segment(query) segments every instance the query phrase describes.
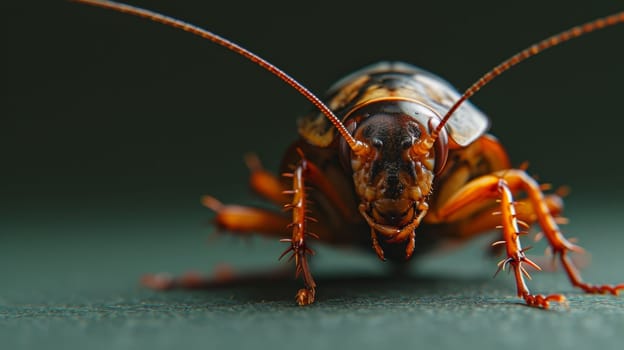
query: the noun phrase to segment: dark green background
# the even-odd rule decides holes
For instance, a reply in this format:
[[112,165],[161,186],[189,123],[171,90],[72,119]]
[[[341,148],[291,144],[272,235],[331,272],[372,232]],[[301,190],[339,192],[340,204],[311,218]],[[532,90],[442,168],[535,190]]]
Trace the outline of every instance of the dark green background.
[[[320,347],[324,345],[378,347],[388,344],[395,346],[493,347],[530,348],[538,344],[565,348],[612,347],[623,341],[624,305],[621,298],[583,296],[572,291],[561,274],[538,274],[533,286],[539,291],[565,292],[572,300],[570,312],[546,313],[516,305],[511,280],[504,275],[492,282],[493,262],[482,258],[482,241],[459,254],[425,260],[416,274],[406,279],[389,278],[373,256],[324,249],[317,260],[321,286],[320,303],[305,311],[294,307],[291,299],[297,285],[288,282],[228,288],[205,292],[154,293],[136,287],[140,273],[154,271],[182,272],[193,267],[208,272],[220,262],[227,261],[242,269],[272,269],[282,246],[259,239],[245,245],[236,238],[225,238],[206,244],[210,214],[197,203],[200,195],[208,192],[228,202],[256,203],[246,190],[247,171],[241,160],[246,151],[258,152],[269,168],[276,168],[285,147],[295,138],[295,118],[310,109],[306,101],[275,78],[233,54],[193,36],[140,19],[70,3],[49,1],[2,3],[2,109],[0,131],[0,338],[9,345],[24,347],[128,348],[184,346],[210,348],[239,345]],[[250,4],[233,1],[213,5],[187,1],[144,1],[136,3],[214,30],[265,57],[320,94],[339,77],[365,65],[384,59],[407,61],[439,74],[462,89],[503,59],[554,32],[623,9],[619,1],[495,2],[426,2],[362,4]],[[573,188],[567,202],[572,223],[565,228],[592,252],[594,262],[585,272],[590,280],[622,282],[621,184],[622,81],[624,77],[623,26],[588,35],[522,64],[484,89],[472,100],[492,118],[492,131],[507,146],[515,164],[530,160],[530,171],[545,181]]]

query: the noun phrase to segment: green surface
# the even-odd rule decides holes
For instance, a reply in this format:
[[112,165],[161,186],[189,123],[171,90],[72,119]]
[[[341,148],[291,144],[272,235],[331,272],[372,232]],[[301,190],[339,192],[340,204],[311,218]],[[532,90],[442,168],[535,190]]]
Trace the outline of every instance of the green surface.
[[[305,309],[295,306],[293,296],[298,284],[289,279],[278,281],[265,280],[252,283],[197,291],[155,292],[138,287],[138,279],[145,272],[165,271],[175,273],[195,268],[208,272],[222,262],[228,262],[241,271],[270,271],[284,265],[275,260],[283,246],[261,239],[253,239],[245,243],[236,238],[225,237],[205,244],[208,231],[200,222],[205,213],[196,210],[189,215],[166,217],[155,214],[151,220],[138,216],[133,224],[123,221],[108,221],[95,228],[89,223],[57,222],[55,216],[34,215],[40,220],[35,223],[12,222],[5,228],[16,235],[3,241],[0,250],[0,280],[4,281],[0,295],[0,336],[5,348],[62,349],[215,348],[287,348],[316,349],[325,347],[355,349],[394,347],[432,348],[585,349],[591,348],[616,349],[624,339],[624,298],[585,295],[571,288],[562,273],[535,273],[530,285],[535,292],[563,292],[570,298],[569,309],[559,307],[546,311],[525,307],[515,295],[511,276],[504,274],[492,280],[496,261],[484,258],[484,239],[451,254],[434,255],[420,261],[407,276],[395,277],[371,254],[321,248],[314,262],[319,285],[318,303]],[[616,212],[588,211],[572,206],[570,214],[575,220],[567,227],[593,254],[593,263],[583,271],[588,280],[606,282],[622,281],[624,264],[621,253],[624,242]],[[100,214],[83,211],[82,218],[95,220]]]

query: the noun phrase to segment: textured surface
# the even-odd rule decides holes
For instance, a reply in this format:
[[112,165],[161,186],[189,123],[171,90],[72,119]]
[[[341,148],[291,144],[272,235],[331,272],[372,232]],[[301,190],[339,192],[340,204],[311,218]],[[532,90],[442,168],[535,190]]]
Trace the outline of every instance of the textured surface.
[[[0,250],[0,337],[7,348],[111,349],[168,348],[285,348],[318,349],[327,346],[349,349],[380,348],[388,345],[404,347],[487,348],[531,349],[537,346],[558,349],[617,348],[624,340],[624,299],[607,296],[587,296],[572,290],[562,273],[535,273],[531,288],[540,292],[564,292],[570,298],[570,308],[542,311],[523,306],[513,294],[514,288],[511,277],[503,274],[493,281],[494,261],[483,258],[483,239],[449,255],[432,256],[422,260],[407,276],[393,277],[372,254],[322,249],[314,261],[319,281],[319,302],[312,307],[300,308],[294,305],[293,295],[298,285],[289,279],[278,281],[267,280],[207,290],[156,292],[137,287],[137,281],[142,273],[152,271],[182,272],[190,268],[205,267],[207,272],[220,262],[229,261],[241,271],[267,271],[281,266],[274,260],[282,246],[255,238],[246,244],[228,236],[204,245],[208,230],[195,223],[202,213],[196,211],[197,217],[158,218],[153,225],[145,222],[107,224],[96,228],[91,224],[61,223],[50,217],[35,224],[7,225],[14,237],[3,241]],[[584,272],[587,279],[594,281],[622,281],[624,260],[620,254],[624,241],[613,213],[583,212],[574,209],[569,215],[578,217],[567,229],[580,235],[587,248],[593,252],[593,262]],[[57,239],[43,232],[62,235],[62,240]]]

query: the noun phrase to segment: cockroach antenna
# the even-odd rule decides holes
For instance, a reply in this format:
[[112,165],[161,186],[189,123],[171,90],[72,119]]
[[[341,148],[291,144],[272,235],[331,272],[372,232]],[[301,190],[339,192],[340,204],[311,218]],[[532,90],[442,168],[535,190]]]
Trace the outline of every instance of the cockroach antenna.
[[292,87],[307,99],[327,117],[346,141],[350,148],[357,154],[364,154],[368,152],[369,146],[362,142],[355,139],[348,131],[327,105],[326,105],[315,95],[291,76],[259,56],[235,43],[214,33],[186,22],[152,11],[126,4],[104,0],[68,0],[70,1],[103,8],[144,18],[169,26],[183,30],[206,39],[240,55],[244,57],[268,71]]
[[570,40],[592,32],[624,22],[624,11],[618,13],[593,20],[584,24],[576,26],[547,38],[517,53],[501,63],[486,73],[466,90],[463,94],[451,107],[431,135],[431,144],[435,141],[444,126],[461,104],[471,97],[484,86],[501,74],[517,64],[550,48]]

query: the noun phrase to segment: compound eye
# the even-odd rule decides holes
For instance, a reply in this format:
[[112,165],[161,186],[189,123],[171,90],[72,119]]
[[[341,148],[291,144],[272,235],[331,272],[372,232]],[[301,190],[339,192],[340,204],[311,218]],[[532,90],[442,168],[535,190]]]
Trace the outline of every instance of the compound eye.
[[[449,149],[448,144],[448,135],[445,128],[442,128],[433,146],[435,154],[435,159],[434,174],[437,175],[443,171],[447,161]],[[437,126],[439,121],[430,118],[429,125],[430,130],[434,130]]]
[[373,138],[371,141],[373,147],[377,149],[381,149],[383,146],[383,141],[377,138]]

